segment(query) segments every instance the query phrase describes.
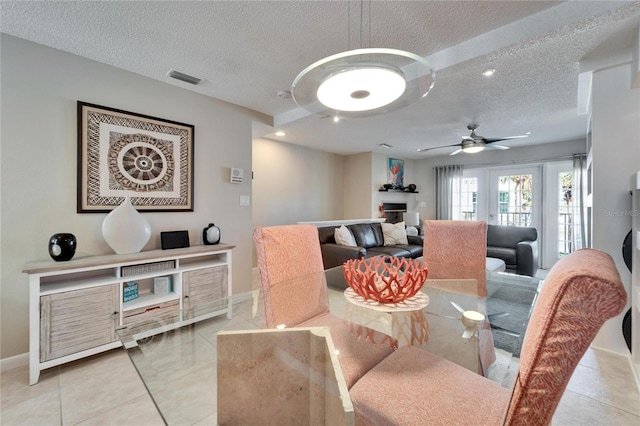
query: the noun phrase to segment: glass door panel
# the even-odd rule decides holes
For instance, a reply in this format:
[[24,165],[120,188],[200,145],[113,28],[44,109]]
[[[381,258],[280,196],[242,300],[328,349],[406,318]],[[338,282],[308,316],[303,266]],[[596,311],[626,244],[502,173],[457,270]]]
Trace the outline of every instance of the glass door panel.
[[540,200],[540,173],[538,167],[527,167],[516,169],[494,169],[489,172],[489,214],[487,219],[488,223],[493,224],[515,226],[532,226],[540,230],[541,205]]

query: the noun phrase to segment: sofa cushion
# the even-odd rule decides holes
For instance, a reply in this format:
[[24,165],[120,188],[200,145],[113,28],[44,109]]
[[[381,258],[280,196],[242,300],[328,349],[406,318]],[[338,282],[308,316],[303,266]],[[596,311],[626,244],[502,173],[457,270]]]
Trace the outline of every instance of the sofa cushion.
[[410,253],[410,257],[414,258],[414,259],[422,256],[423,254],[423,246],[421,245],[407,244],[399,244],[393,247],[395,248],[405,250],[409,252]]
[[367,249],[384,245],[384,240],[381,225],[380,223],[364,223],[362,224],[357,224],[349,225],[348,227],[351,231],[355,239],[357,246],[366,248]]
[[407,257],[411,257],[411,252],[405,249],[400,246],[381,246],[377,247],[374,247],[367,249],[367,257],[380,256]]
[[500,225],[488,225],[487,230],[487,246],[516,248],[517,244],[522,241],[533,241],[537,240],[537,230],[532,227],[523,227]]
[[405,230],[405,222],[399,222],[395,224],[387,223],[382,223],[381,226],[383,234],[384,244],[386,246],[391,246],[399,244],[408,244],[406,231]]
[[356,243],[353,235],[349,229],[343,225],[334,230],[334,236],[336,243],[342,245],[355,247]]
[[339,228],[336,226],[329,226],[325,227],[319,227],[318,229],[319,239],[321,244],[328,243],[336,243],[334,236],[334,232],[336,228]]
[[517,263],[516,248],[499,247],[487,246],[487,252],[486,256],[489,257],[499,258],[505,261],[506,265],[516,265]]

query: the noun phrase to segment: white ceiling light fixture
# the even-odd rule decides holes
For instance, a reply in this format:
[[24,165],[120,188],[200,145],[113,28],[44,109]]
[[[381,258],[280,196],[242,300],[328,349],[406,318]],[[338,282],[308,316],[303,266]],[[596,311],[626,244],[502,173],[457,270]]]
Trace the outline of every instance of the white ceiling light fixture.
[[340,111],[364,111],[378,108],[393,102],[403,94],[406,88],[406,83],[401,73],[391,69],[365,64],[365,66],[355,66],[351,69],[344,69],[330,76],[319,84],[317,91],[317,99],[327,107]]
[[285,136],[287,134],[283,131],[276,131],[275,134],[276,136],[281,137]]
[[468,153],[471,154],[480,152],[484,150],[486,145],[482,142],[468,140],[462,142],[462,146],[461,148],[464,153]]
[[334,115],[338,114],[342,117],[365,117],[389,112],[417,102],[428,94],[435,82],[435,72],[428,62],[422,57],[408,51],[386,48],[362,48],[362,3],[361,6],[361,48],[335,54],[313,63],[300,72],[292,84],[292,97],[298,105],[311,113],[325,115]]

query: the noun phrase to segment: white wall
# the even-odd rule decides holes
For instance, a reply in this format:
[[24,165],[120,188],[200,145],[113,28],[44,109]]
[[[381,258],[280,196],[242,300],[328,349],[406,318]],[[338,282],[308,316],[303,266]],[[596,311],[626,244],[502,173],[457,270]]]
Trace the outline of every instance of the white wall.
[[[593,247],[609,253],[614,259],[628,293],[630,289],[630,274],[623,261],[621,248],[625,236],[631,229],[631,197],[629,193],[629,181],[632,174],[640,169],[640,89],[630,89],[631,68],[630,63],[594,72],[592,83],[593,194]],[[593,345],[624,354],[629,354],[621,332],[621,324],[626,308],[623,313],[605,324],[594,341]]]
[[21,272],[23,265],[31,261],[49,259],[47,241],[56,232],[70,232],[76,235],[78,243],[76,257],[113,253],[101,236],[101,225],[106,213],[76,214],[76,170],[77,128],[76,101],[80,100],[91,103],[195,125],[194,199],[196,211],[184,213],[142,213],[152,226],[152,238],[143,250],[160,248],[159,231],[188,229],[192,245],[202,244],[202,229],[211,221],[221,227],[222,241],[237,245],[233,253],[234,292],[251,288],[251,208],[239,206],[239,195],[251,195],[251,179],[240,185],[229,184],[228,168],[235,167],[251,170],[251,120],[265,121],[265,116],[170,85],[96,62],[1,34],[1,201],[0,211],[1,319],[1,359],[28,352],[28,278]]
[[253,170],[254,174],[253,185],[254,194],[253,207],[253,227],[292,224],[302,221],[311,221],[343,219],[343,157],[338,155],[286,143],[263,139],[254,139],[253,144]]

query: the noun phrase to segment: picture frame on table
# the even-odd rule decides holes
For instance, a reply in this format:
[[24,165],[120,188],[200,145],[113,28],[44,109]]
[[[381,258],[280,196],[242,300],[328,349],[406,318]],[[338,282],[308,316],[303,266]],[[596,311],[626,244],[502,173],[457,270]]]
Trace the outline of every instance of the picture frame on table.
[[78,101],[77,105],[78,125],[77,213],[107,213],[121,204],[127,194],[131,200],[137,211],[160,212],[179,212],[194,211],[193,189],[194,185],[194,126],[178,122]]

